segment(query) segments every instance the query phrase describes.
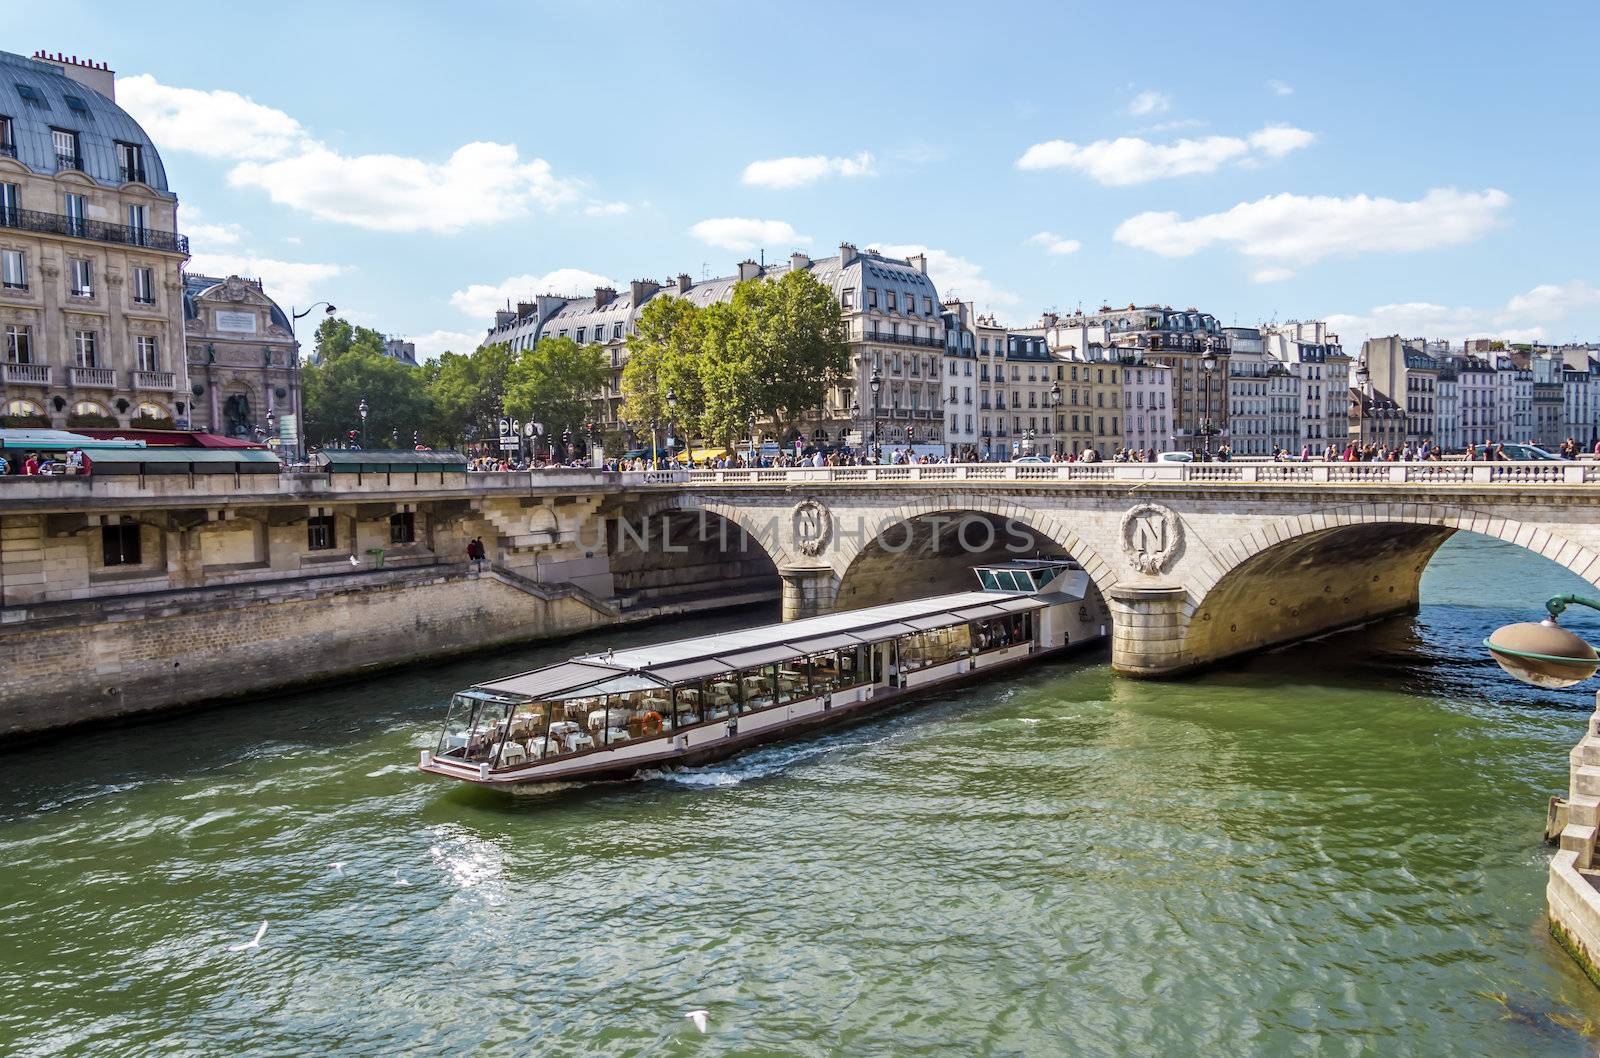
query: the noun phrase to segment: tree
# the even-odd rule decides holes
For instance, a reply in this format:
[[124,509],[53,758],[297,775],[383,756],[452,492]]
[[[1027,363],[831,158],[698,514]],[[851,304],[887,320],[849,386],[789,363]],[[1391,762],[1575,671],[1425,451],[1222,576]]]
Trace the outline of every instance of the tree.
[[354,326],[344,319],[337,317],[327,317],[316,328],[313,358],[317,363],[329,363],[353,349],[362,349],[382,356],[385,350],[385,342],[382,334],[369,328]]
[[[651,299],[635,320],[634,332],[628,339],[628,359],[623,369],[624,417],[633,422],[641,435],[653,420],[663,429],[670,421],[690,433],[702,431],[705,408],[704,356],[704,324],[707,312],[684,298],[662,296]],[[669,392],[675,399],[669,402]]]
[[592,417],[597,397],[609,381],[611,368],[597,346],[579,344],[566,337],[544,337],[532,348],[521,352],[511,364],[507,373],[504,406],[506,414],[524,422],[543,422],[547,436],[559,436],[563,429],[570,428],[576,432]]
[[369,447],[380,448],[396,443],[409,448],[413,434],[428,427],[431,417],[431,405],[421,372],[357,342],[326,360],[305,366],[302,375],[306,438],[309,444],[327,444],[347,438],[349,431],[361,431],[362,424],[358,409],[364,399],[369,410],[366,426]]
[[782,423],[823,405],[830,389],[841,382],[850,368],[841,308],[831,292],[806,271],[791,270],[775,281],[751,280],[736,285],[732,304],[738,319],[732,350],[748,377],[746,383],[755,414]]
[[507,377],[516,357],[506,343],[483,346],[469,354],[444,353],[439,359],[424,365],[423,371],[432,406],[427,432],[429,437],[442,444],[455,445],[471,436],[486,438],[495,436],[499,417],[505,404]]

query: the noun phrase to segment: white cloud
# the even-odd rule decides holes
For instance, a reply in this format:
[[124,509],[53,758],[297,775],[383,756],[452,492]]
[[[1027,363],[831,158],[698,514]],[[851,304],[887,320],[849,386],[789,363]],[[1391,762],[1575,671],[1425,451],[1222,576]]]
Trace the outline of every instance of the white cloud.
[[1226,211],[1185,220],[1175,212],[1145,212],[1123,221],[1113,234],[1116,241],[1168,257],[1189,256],[1215,243],[1223,243],[1248,256],[1275,258],[1303,264],[1336,254],[1352,255],[1372,251],[1398,252],[1431,249],[1473,241],[1494,227],[1511,199],[1497,188],[1474,193],[1443,188],[1430,190],[1421,199],[1407,202],[1361,195],[1343,197],[1278,194],[1237,205]]
[[795,156],[750,162],[743,171],[742,182],[748,185],[774,189],[789,189],[804,186],[829,177],[862,177],[876,174],[875,159],[870,152],[863,151],[852,157],[832,157],[823,155]]
[[1251,282],[1259,284],[1265,284],[1285,281],[1293,277],[1295,273],[1292,269],[1284,267],[1269,267],[1255,270],[1250,277]]
[[810,244],[811,236],[799,235],[791,225],[784,221],[729,217],[708,219],[698,222],[689,229],[689,233],[701,241],[713,246],[736,251],[752,250],[764,246],[786,249],[797,244]]
[[188,273],[220,277],[232,275],[262,279],[265,292],[286,310],[295,305],[305,305],[329,296],[325,283],[345,272],[342,266],[324,263],[290,262],[244,253],[216,253],[196,252],[184,268]]
[[121,102],[163,147],[237,161],[227,175],[232,186],[263,189],[273,201],[327,220],[379,231],[452,233],[469,226],[487,224],[572,202],[577,198],[577,183],[555,177],[548,163],[538,158],[523,159],[515,145],[479,141],[460,146],[443,162],[392,154],[345,155],[312,137],[300,123],[285,113],[228,91],[203,91],[162,85],[146,74],[120,80]]
[[874,247],[887,256],[903,258],[918,254],[926,254],[928,261],[928,274],[935,284],[940,299],[956,298],[972,302],[981,309],[1019,304],[1021,299],[1013,292],[998,287],[992,280],[985,276],[981,265],[941,249],[932,249],[919,244],[882,245],[874,243]]
[[510,277],[497,284],[474,284],[450,294],[450,304],[468,316],[484,320],[486,327],[496,311],[542,294],[591,295],[596,287],[619,288],[617,281],[599,274],[576,268],[561,268],[539,276],[528,274]]
[[420,361],[437,359],[443,352],[468,353],[476,349],[483,337],[482,333],[477,334],[445,330],[436,330],[407,338],[415,344],[417,355]]
[[1292,86],[1281,80],[1277,79],[1270,79],[1266,83],[1269,90],[1274,94],[1280,96],[1287,96],[1293,94],[1294,90]]
[[1396,334],[1406,337],[1444,338],[1454,341],[1474,337],[1491,337],[1514,341],[1548,340],[1556,331],[1555,325],[1586,309],[1600,308],[1600,288],[1580,279],[1561,284],[1541,284],[1524,293],[1513,296],[1496,308],[1449,306],[1423,301],[1383,304],[1359,314],[1337,313],[1327,316],[1329,327],[1339,333],[1347,349],[1355,349],[1368,337]]
[[1171,106],[1171,98],[1164,94],[1153,91],[1145,91],[1138,94],[1130,103],[1128,107],[1129,114],[1136,116],[1147,116],[1168,111]]
[[396,155],[344,156],[320,145],[294,156],[271,162],[247,162],[235,167],[228,176],[232,184],[263,189],[275,202],[308,212],[315,217],[379,231],[400,232],[431,231],[450,234],[468,226],[493,223],[526,214],[533,206],[556,206],[575,198],[574,185],[554,177],[547,162],[537,158],[523,161],[514,145],[477,142],[461,146],[442,164]]
[[615,202],[595,202],[585,207],[584,211],[587,216],[618,216],[628,214],[631,210],[631,206],[625,202],[617,201]]
[[1208,122],[1202,119],[1194,118],[1186,118],[1164,121],[1141,127],[1138,131],[1154,133],[1177,131],[1204,127]]
[[151,75],[141,74],[117,79],[118,104],[128,111],[163,150],[187,151],[210,157],[234,159],[268,159],[280,157],[298,148],[308,138],[304,128],[286,113],[225,90],[205,91],[161,85]]
[[241,226],[235,223],[220,224],[199,223],[187,225],[183,231],[190,239],[192,244],[197,244],[206,247],[235,245],[242,239],[244,232]]
[[1026,243],[1043,247],[1048,253],[1058,255],[1065,255],[1074,253],[1081,249],[1081,242],[1075,239],[1068,239],[1048,231],[1042,231],[1028,238]]
[[1158,144],[1136,137],[1120,137],[1114,140],[1099,140],[1083,146],[1059,139],[1031,145],[1015,164],[1026,171],[1059,168],[1075,170],[1106,186],[1127,186],[1175,176],[1214,172],[1227,163],[1260,157],[1279,158],[1314,141],[1314,133],[1285,126],[1267,126],[1245,138],[1226,136],[1181,139],[1169,144]]

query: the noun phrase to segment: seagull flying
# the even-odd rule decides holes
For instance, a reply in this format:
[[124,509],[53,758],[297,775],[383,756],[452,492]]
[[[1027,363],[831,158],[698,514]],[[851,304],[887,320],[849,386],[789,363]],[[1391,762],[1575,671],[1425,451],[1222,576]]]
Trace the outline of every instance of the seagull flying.
[[344,862],[335,862],[330,865],[333,872],[337,875],[342,876],[344,873]]
[[402,876],[399,868],[395,868],[395,884],[399,886],[411,886],[410,882]]
[[693,1023],[700,1033],[705,1034],[707,1031],[707,1011],[703,1009],[695,1009],[681,1015]]
[[258,928],[254,937],[251,941],[232,946],[230,950],[235,952],[259,948],[262,939],[268,927],[268,922],[264,919]]

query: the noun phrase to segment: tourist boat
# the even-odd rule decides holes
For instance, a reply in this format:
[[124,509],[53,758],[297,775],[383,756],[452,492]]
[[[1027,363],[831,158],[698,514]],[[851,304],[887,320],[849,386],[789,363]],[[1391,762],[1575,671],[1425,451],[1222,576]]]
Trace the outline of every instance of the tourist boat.
[[577,658],[473,686],[454,695],[436,749],[421,751],[422,772],[490,787],[622,778],[643,770],[706,764],[761,744],[854,721],[936,688],[1103,638],[1106,629],[1086,606],[1087,573],[1072,560],[1029,559],[975,567],[979,589]]

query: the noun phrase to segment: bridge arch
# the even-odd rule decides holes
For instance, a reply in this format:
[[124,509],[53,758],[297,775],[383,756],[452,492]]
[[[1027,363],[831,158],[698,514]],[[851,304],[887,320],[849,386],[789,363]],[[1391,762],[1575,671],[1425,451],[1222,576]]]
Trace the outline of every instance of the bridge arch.
[[835,544],[828,559],[837,579],[836,609],[852,609],[927,595],[970,589],[976,585],[969,571],[973,564],[1035,555],[1073,558],[1087,570],[1092,587],[1090,609],[1102,624],[1110,619],[1100,594],[1117,584],[1117,571],[1061,515],[994,496],[964,495],[916,500],[895,506],[870,510],[855,525],[835,526]]
[[717,599],[733,603],[773,600],[780,596],[779,571],[792,560],[769,517],[761,517],[759,509],[679,492],[615,511],[606,521],[607,547],[616,591],[625,609],[641,609],[695,600]]
[[1437,549],[1456,532],[1467,531],[1506,541],[1555,562],[1600,587],[1600,553],[1544,526],[1448,504],[1362,503],[1278,519],[1233,542],[1214,547],[1211,558],[1190,571],[1181,652],[1190,668],[1229,656],[1289,642],[1418,608],[1421,575]]

